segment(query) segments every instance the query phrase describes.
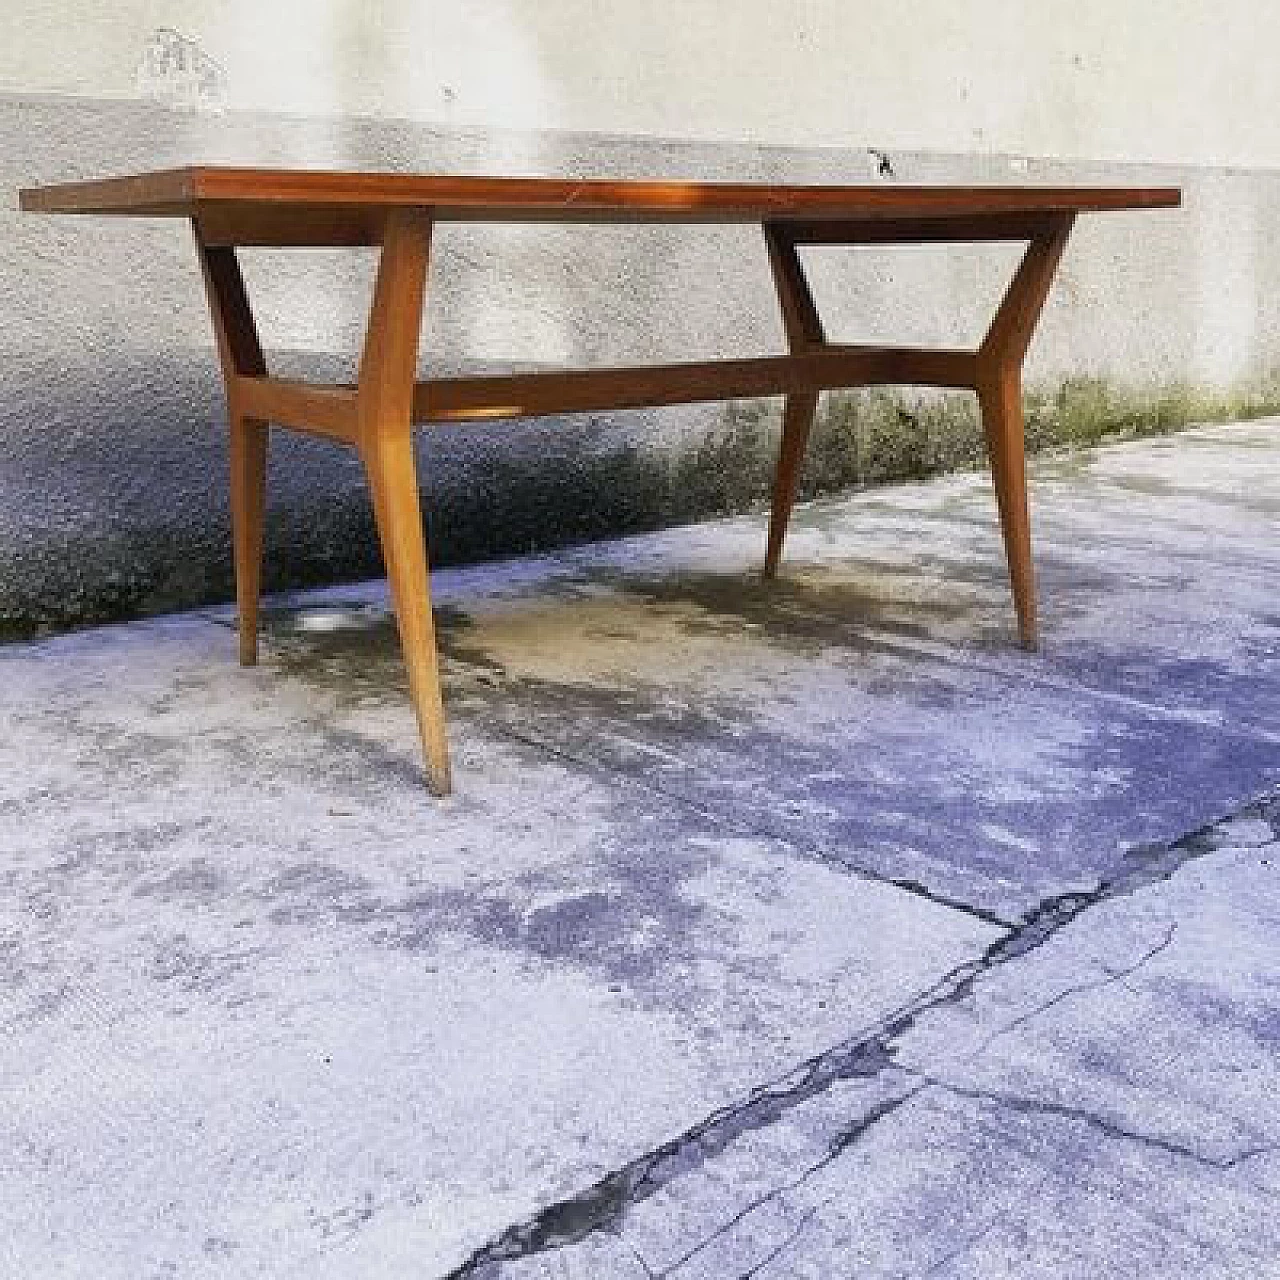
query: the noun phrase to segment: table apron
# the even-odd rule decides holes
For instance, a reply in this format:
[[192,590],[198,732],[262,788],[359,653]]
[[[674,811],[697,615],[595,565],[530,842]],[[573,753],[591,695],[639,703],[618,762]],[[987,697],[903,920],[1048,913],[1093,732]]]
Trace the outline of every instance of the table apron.
[[[985,213],[942,213],[923,216],[879,215],[854,218],[781,217],[774,219],[727,215],[713,211],[666,215],[638,213],[603,217],[596,211],[467,209],[437,206],[421,209],[435,223],[470,223],[562,225],[769,226],[792,243],[819,245],[876,245],[1030,240],[1046,234],[1072,215],[1068,212],[1037,210]],[[191,212],[202,242],[209,247],[277,248],[304,247],[370,247],[381,245],[389,208],[373,206],[317,206],[265,203],[199,202]]]

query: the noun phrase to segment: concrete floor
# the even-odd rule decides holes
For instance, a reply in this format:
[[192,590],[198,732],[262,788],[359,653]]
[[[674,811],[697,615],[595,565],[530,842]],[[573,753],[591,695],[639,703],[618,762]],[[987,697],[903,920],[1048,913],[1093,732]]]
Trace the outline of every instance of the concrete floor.
[[505,1280],[755,1277],[1280,1277],[1280,539],[1280,423],[1263,421],[1039,463],[1033,483],[1045,650],[1018,652],[987,480],[972,475],[815,505],[798,512],[784,582],[760,583],[761,519],[731,520],[561,555],[437,575],[457,794],[437,803],[418,786],[415,735],[380,584],[310,594],[273,609],[261,668],[239,671],[227,611],[156,620],[0,650],[0,1274],[28,1277],[500,1277]]

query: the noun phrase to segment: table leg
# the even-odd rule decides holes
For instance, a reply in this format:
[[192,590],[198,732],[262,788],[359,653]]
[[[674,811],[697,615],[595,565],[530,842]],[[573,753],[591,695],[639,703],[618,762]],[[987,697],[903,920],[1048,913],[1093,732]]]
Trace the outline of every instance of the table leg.
[[1072,226],[1073,215],[1065,215],[1048,232],[1032,240],[977,355],[977,389],[1022,646],[1030,651],[1038,648],[1035,583],[1027,493],[1021,371],[1025,356]]
[[258,621],[264,534],[267,453],[269,428],[266,422],[236,414],[230,420],[231,500],[235,580],[239,638],[239,661],[242,666],[255,666],[258,659]]
[[990,466],[1017,617],[1020,641],[1023,647],[1032,651],[1037,648],[1036,588],[1032,555],[1029,510],[1025,470],[1024,426],[1020,368],[1000,368],[979,384],[978,393]]
[[255,666],[258,656],[258,620],[264,524],[268,423],[245,415],[239,406],[239,379],[266,374],[266,364],[234,248],[206,246],[196,227],[196,240],[225,383],[230,433],[230,490],[239,641],[239,660],[243,666]]
[[360,364],[357,394],[358,443],[368,480],[425,759],[428,784],[437,796],[451,791],[450,765],[429,588],[429,574],[412,441],[413,398],[431,233],[431,220],[419,210],[397,210],[388,215],[367,335]]
[[[811,392],[791,392],[785,399],[780,447],[774,482],[764,570],[764,576],[769,579],[776,575],[782,547],[799,484],[801,470],[819,399],[818,394]],[[777,225],[765,224],[764,233],[789,348],[794,355],[825,345],[825,334],[795,245]]]
[[791,513],[799,486],[801,470],[818,403],[818,395],[814,393],[792,393],[785,398],[780,446],[772,493],[764,572],[766,578],[775,578]]

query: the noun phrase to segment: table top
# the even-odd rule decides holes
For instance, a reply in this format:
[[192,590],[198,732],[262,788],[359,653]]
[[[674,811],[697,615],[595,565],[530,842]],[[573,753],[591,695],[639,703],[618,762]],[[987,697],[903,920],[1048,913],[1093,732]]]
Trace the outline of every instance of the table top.
[[317,210],[384,210],[394,207],[427,207],[441,221],[686,222],[757,222],[796,219],[944,218],[983,215],[1084,212],[1176,207],[1182,198],[1178,187],[908,186],[894,183],[818,186],[672,181],[621,181],[212,167],[192,167],[32,188],[20,192],[21,208],[37,212],[189,217],[209,208],[242,207]]

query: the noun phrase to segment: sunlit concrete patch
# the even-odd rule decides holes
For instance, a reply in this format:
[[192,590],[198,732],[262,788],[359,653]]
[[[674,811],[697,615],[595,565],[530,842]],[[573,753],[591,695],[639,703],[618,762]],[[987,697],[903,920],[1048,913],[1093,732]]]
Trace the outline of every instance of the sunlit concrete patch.
[[1280,1229],[1273,1207],[1280,1190],[1280,1128],[1273,1103],[1280,1080],[1280,964],[1274,944],[1280,916],[1280,808],[1274,800],[1253,815],[1185,842],[1183,865],[1170,876],[1101,900],[1059,931],[984,968],[974,981],[938,999],[878,1045],[880,1070],[838,1083],[672,1176],[587,1239],[474,1269],[473,1280],[575,1280],[591,1276],[709,1280],[713,1277],[903,1277],[1146,1276],[1251,1280],[1276,1274]]
[[796,855],[783,841],[738,834],[492,731],[470,708],[462,674],[452,675],[458,795],[434,802],[420,785],[413,720],[375,644],[367,686],[347,689],[320,646],[367,623],[361,610],[324,609],[274,622],[263,668],[238,670],[230,629],[200,617],[108,629],[0,651],[0,903],[0,1091],[7,1100],[0,1122],[0,1271],[26,1275],[442,1274],[511,1221],[526,1217],[781,1075],[858,1027],[876,1024],[1000,935],[991,924]]

